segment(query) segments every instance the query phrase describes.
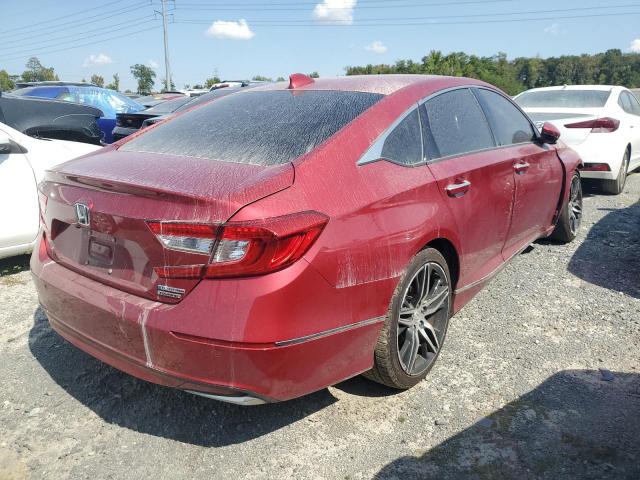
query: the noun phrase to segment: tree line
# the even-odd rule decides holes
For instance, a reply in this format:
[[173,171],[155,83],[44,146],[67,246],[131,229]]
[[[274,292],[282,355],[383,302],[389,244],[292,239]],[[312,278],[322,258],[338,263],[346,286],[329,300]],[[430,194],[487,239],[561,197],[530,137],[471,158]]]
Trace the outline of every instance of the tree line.
[[487,58],[460,52],[454,52],[446,55],[439,51],[432,51],[418,62],[411,60],[399,60],[392,64],[383,64],[346,67],[346,75],[399,73],[406,74],[425,74],[463,76],[479,79],[495,85],[513,96],[527,89],[557,85],[594,84],[621,85],[630,88],[640,88],[640,54],[632,53],[624,53],[618,49],[612,49],[596,54],[568,55],[547,58],[533,57],[518,57],[510,61],[504,52]]
[[[26,63],[24,72],[20,75],[11,75],[5,69],[0,69],[0,91],[10,91],[14,89],[17,82],[59,81],[60,80],[53,67],[45,67],[37,57],[31,57]],[[137,94],[149,94],[154,90],[157,74],[151,67],[143,64],[135,64],[130,67],[130,72],[137,82]],[[112,76],[112,81],[107,85],[103,76],[96,74],[91,75],[89,82],[100,87],[120,91],[120,78],[117,73]],[[186,84],[184,89],[209,89],[213,85],[221,82],[220,78],[215,74],[202,83],[191,86]],[[274,81],[271,77],[256,75],[251,80],[258,81]],[[315,78],[319,77],[318,72],[313,72],[309,75]],[[170,90],[176,90],[175,84],[171,80]],[[284,77],[277,77],[275,81],[284,81]],[[162,79],[159,84],[164,85],[166,81]],[[81,82],[88,82],[84,77]],[[124,93],[132,93],[129,89]]]

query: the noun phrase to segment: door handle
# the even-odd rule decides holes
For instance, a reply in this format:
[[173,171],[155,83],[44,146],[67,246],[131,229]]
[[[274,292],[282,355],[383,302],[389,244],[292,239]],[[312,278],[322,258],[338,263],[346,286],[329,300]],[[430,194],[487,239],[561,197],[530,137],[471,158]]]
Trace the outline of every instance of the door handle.
[[514,169],[516,174],[521,175],[526,173],[530,167],[530,164],[526,162],[522,162],[514,164]]
[[456,198],[463,196],[469,191],[471,184],[468,180],[464,180],[457,183],[448,185],[445,189],[446,192],[449,197]]

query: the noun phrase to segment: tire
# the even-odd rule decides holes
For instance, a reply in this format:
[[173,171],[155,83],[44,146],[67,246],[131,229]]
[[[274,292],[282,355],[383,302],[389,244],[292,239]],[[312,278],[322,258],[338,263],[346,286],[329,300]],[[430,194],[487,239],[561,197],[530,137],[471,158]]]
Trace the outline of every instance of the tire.
[[568,200],[564,205],[561,212],[555,229],[549,238],[560,242],[567,243],[573,241],[576,237],[581,224],[583,211],[582,200],[582,185],[580,177],[577,173],[573,174]]
[[631,150],[627,149],[624,154],[622,164],[618,176],[615,180],[603,180],[601,186],[603,192],[614,195],[620,194],[624,189],[626,183],[627,173],[628,168],[630,159],[630,151]]
[[[432,248],[427,248],[416,255],[407,268],[392,297],[383,328],[380,333],[374,352],[374,367],[364,374],[367,378],[392,388],[404,390],[412,387],[424,379],[433,366],[441,350],[448,326],[452,305],[452,289],[449,268],[445,259],[440,252]],[[425,291],[424,295],[419,294],[419,290]],[[414,350],[415,358],[411,358]]]

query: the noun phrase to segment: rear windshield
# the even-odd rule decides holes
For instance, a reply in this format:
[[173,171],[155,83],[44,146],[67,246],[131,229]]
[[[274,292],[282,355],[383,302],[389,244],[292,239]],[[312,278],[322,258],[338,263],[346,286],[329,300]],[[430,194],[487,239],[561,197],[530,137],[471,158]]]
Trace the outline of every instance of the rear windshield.
[[123,151],[167,154],[258,165],[272,165],[285,163],[311,151],[382,98],[380,94],[333,91],[275,91],[261,92],[249,91],[225,97],[188,112],[137,137],[120,147]]
[[611,91],[599,90],[549,90],[545,91],[534,91],[526,92],[514,99],[518,105],[523,108],[600,108],[604,107],[610,95]]

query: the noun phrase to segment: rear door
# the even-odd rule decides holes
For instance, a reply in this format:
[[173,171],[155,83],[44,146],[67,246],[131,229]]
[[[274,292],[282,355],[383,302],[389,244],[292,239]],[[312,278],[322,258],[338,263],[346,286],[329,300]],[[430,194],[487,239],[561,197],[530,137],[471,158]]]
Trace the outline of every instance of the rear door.
[[515,182],[515,198],[510,229],[503,250],[504,257],[508,258],[539,236],[551,225],[558,203],[562,186],[563,172],[561,164],[554,147],[538,143],[534,127],[526,116],[508,99],[495,91],[477,87],[474,91],[480,102],[493,131],[496,142],[502,154],[511,159]]
[[421,107],[421,118],[428,166],[436,179],[443,199],[457,225],[461,245],[460,286],[465,286],[482,279],[493,271],[503,262],[502,251],[510,223],[514,189],[513,159],[503,151],[495,149],[495,144],[489,124],[475,96],[468,87],[444,92],[427,100]]
[[628,141],[632,144],[632,149],[630,165],[634,166],[636,164],[640,161],[640,105],[635,97],[627,91],[622,91],[619,98],[618,103],[623,110],[624,119],[621,125],[628,137]]

